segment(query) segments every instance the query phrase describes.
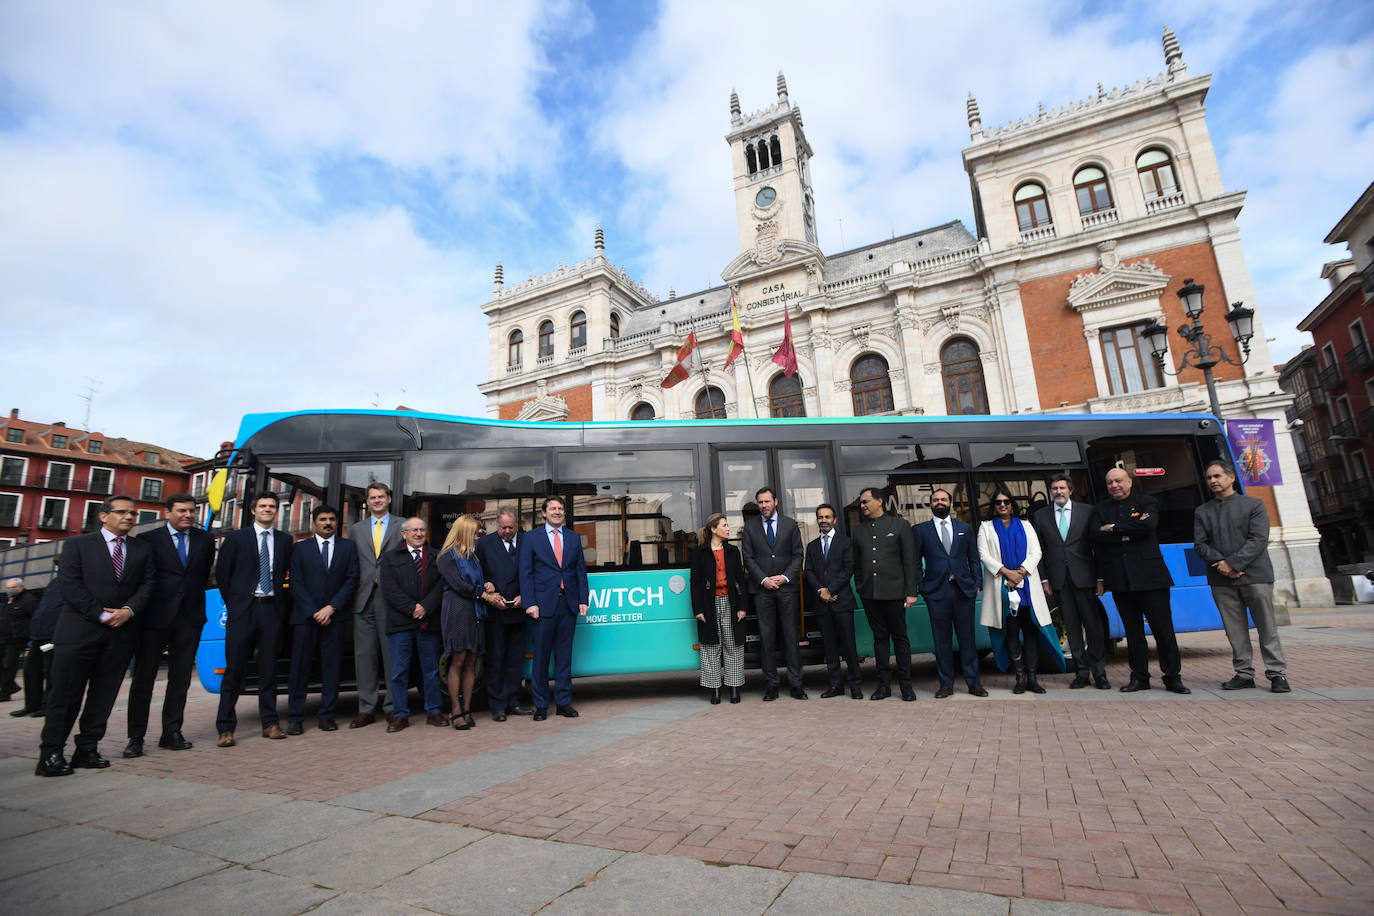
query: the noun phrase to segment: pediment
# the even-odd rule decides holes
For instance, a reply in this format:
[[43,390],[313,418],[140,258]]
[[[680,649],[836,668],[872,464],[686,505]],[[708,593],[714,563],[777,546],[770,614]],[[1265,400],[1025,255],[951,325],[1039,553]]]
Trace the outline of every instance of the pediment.
[[566,420],[571,412],[569,406],[564,398],[552,395],[541,395],[529,401],[523,406],[516,419],[522,421],[547,422],[556,422]]
[[758,245],[741,253],[732,260],[720,274],[728,284],[769,271],[807,261],[815,261],[822,267],[826,258],[817,246],[794,239],[770,237],[760,240]]
[[1170,277],[1147,259],[1128,266],[1117,265],[1088,274],[1080,274],[1071,285],[1068,295],[1068,303],[1076,311],[1081,313],[1143,300],[1158,300],[1167,287]]

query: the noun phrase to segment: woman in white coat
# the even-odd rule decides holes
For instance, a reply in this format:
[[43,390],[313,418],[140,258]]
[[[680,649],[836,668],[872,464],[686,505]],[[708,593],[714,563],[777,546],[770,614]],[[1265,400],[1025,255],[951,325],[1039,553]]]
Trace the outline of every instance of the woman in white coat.
[[978,535],[979,556],[984,569],[980,623],[989,628],[995,648],[1001,636],[1015,672],[1014,693],[1045,693],[1036,676],[1040,627],[1053,625],[1037,569],[1041,556],[1041,547],[1033,527],[1018,518],[1014,499],[1008,491],[999,487],[991,498],[992,518],[981,523]]

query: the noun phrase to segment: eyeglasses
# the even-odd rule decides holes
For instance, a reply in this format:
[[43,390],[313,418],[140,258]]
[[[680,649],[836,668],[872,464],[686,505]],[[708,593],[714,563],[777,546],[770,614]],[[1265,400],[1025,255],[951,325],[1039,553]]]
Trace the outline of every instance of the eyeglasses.
[[992,501],[994,505],[1011,505],[1011,500],[1007,499],[995,499]]

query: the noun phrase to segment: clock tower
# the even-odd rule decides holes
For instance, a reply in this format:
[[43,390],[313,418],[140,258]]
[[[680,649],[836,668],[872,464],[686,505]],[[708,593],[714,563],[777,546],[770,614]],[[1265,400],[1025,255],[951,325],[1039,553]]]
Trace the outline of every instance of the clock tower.
[[731,148],[741,257],[761,267],[781,261],[786,255],[818,250],[809,162],[812,152],[804,134],[800,109],[790,103],[785,78],[780,71],[777,78],[777,102],[747,116],[742,115],[738,95],[732,91],[730,101],[731,131],[725,136]]

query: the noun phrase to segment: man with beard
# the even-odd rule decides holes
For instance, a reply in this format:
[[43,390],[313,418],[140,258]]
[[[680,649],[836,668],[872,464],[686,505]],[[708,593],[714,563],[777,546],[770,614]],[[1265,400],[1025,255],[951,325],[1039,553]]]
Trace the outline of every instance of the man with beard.
[[1090,536],[1091,507],[1071,500],[1072,484],[1068,477],[1060,475],[1050,483],[1051,504],[1036,510],[1031,520],[1042,549],[1039,572],[1046,596],[1058,595],[1071,653],[1077,666],[1076,678],[1069,685],[1072,690],[1088,686],[1091,673],[1097,689],[1111,689],[1105,671],[1107,622],[1097,598],[1104,590],[1097,577]]
[[836,512],[830,504],[822,504],[815,510],[820,536],[808,545],[805,558],[804,577],[807,587],[815,598],[813,613],[821,628],[825,648],[829,685],[822,698],[844,696],[845,682],[841,674],[841,658],[846,662],[851,699],[862,699],[860,666],[857,653],[853,614],[855,606],[851,585],[854,563],[850,538],[835,530]]
[[972,530],[966,522],[950,518],[953,497],[947,490],[937,489],[932,492],[930,506],[933,518],[916,526],[913,531],[918,568],[922,569],[920,587],[930,618],[940,687],[935,695],[938,700],[953,695],[953,639],[957,634],[961,666],[969,694],[980,697],[989,695],[981,683],[976,646],[974,601],[982,578],[982,571]]

